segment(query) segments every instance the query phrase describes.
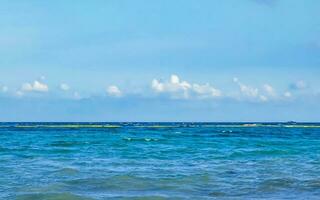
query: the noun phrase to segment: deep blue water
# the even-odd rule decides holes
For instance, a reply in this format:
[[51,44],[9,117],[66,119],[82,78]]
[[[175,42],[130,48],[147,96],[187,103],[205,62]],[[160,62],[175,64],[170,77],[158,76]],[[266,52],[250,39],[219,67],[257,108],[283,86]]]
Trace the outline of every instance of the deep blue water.
[[320,124],[269,124],[247,125],[235,123],[218,124],[214,123],[83,123],[0,123],[0,199],[38,200],[127,199],[320,199]]

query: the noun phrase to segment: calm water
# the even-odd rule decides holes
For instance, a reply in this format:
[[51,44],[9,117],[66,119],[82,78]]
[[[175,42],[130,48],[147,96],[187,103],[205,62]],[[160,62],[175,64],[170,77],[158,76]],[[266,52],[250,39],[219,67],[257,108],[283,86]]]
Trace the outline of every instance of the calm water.
[[320,124],[313,124],[288,126],[284,124],[251,125],[235,124],[206,124],[202,123],[154,124],[150,123],[74,124],[0,123],[0,199],[36,200],[107,199],[320,199]]

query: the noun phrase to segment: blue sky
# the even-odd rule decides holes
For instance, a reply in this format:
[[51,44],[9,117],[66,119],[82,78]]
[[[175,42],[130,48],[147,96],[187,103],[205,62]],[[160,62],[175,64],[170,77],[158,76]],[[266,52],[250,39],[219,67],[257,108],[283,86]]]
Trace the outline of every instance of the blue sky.
[[320,121],[320,51],[320,0],[233,0],[228,1],[202,0],[139,0],[49,1],[20,1],[2,0],[0,6],[0,121],[285,121],[289,120],[304,121]]

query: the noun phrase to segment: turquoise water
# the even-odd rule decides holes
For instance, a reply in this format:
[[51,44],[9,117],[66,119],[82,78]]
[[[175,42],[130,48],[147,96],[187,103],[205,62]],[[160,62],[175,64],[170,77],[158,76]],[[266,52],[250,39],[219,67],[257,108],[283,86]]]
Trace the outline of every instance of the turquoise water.
[[98,123],[91,124],[87,123],[76,124],[64,123],[0,123],[0,199],[36,200],[41,199],[47,200],[118,199],[319,199],[320,193],[320,124],[246,124],[230,123],[226,124],[204,123]]

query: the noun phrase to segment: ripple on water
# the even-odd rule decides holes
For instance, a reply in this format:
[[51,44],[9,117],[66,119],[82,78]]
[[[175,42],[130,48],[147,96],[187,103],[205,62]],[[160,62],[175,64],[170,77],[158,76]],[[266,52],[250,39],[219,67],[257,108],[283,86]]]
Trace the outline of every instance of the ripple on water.
[[77,190],[81,190],[85,188],[90,191],[103,191],[118,190],[122,191],[129,190],[146,190],[150,189],[154,187],[154,183],[147,178],[142,178],[133,176],[125,175],[117,175],[112,177],[106,178],[95,178],[77,179],[69,181],[65,183],[70,186],[72,190],[73,189]]
[[[85,189],[87,191],[91,193],[113,193],[119,195],[125,192],[134,193],[139,191],[144,193],[148,192],[157,191],[157,194],[172,196],[173,195],[183,195],[187,193],[192,193],[202,191],[200,188],[203,186],[209,185],[210,181],[209,175],[205,174],[204,175],[200,175],[180,176],[163,178],[157,177],[152,178],[148,177],[142,177],[130,175],[116,175],[111,177],[99,178],[90,178],[69,180],[64,182],[69,191],[76,191],[80,192]],[[206,195],[209,193],[206,189],[205,193]]]
[[50,130],[45,127],[20,129],[13,127],[0,132],[0,199],[8,200],[19,199],[45,200],[94,199],[98,200],[109,199],[210,199],[319,199],[320,193],[320,181],[319,177],[320,163],[320,129],[276,127],[265,127],[257,125],[219,126],[213,124],[211,128],[201,124],[179,125],[179,128],[169,127],[154,128],[126,127],[112,131],[105,129],[88,128],[91,124],[76,128],[77,124],[62,129],[60,124],[53,124]]
[[33,194],[26,194],[18,195],[16,199],[19,200],[94,200],[91,198],[82,196],[73,194],[71,193],[37,193]]
[[305,182],[308,187],[314,189],[320,190],[320,177],[319,179],[309,180]]
[[247,158],[245,159],[252,157],[256,157],[261,158],[271,156],[269,157],[276,156],[285,156],[294,154],[295,152],[287,150],[271,149],[260,149],[260,150],[242,151],[233,152],[230,156],[232,158]]
[[57,147],[69,147],[82,146],[87,144],[86,142],[74,141],[55,141],[51,143],[50,146]]
[[78,170],[74,168],[64,168],[54,171],[55,174],[65,176],[74,176],[78,174],[79,174],[79,170]]
[[159,196],[149,195],[151,196],[147,195],[149,196],[138,196],[126,197],[118,196],[120,197],[109,198],[107,199],[118,200],[169,200],[171,199],[178,200],[183,198],[175,197],[170,198],[166,197]]
[[294,187],[294,186],[299,180],[288,178],[280,178],[276,179],[269,179],[264,181],[259,184],[258,189],[259,191],[266,192],[272,192],[282,190],[286,190]]

